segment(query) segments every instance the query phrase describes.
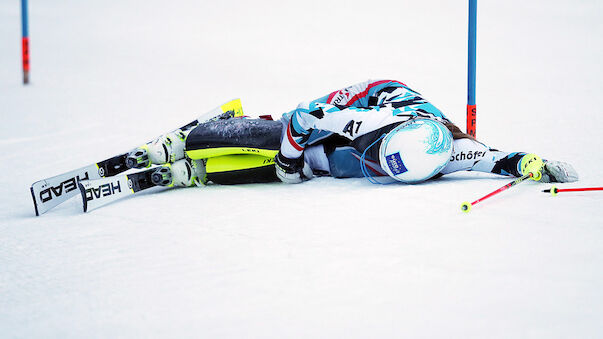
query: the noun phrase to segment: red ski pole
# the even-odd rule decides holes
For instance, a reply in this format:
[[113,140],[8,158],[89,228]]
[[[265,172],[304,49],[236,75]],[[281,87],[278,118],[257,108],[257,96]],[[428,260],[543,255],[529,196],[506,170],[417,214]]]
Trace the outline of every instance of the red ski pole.
[[[467,213],[471,210],[472,206],[484,200],[510,188],[522,182],[527,179],[535,177],[534,173],[530,172],[522,177],[520,177],[513,181],[490,193],[481,198],[478,199],[471,203],[467,202],[463,202],[461,206],[461,210],[466,213]],[[539,180],[541,177],[541,173],[537,172],[535,180]]]
[[592,191],[603,191],[603,187],[596,187],[576,188],[570,188],[560,189],[554,186],[553,186],[549,189],[544,190],[541,192],[550,193],[554,196],[561,192],[573,192]]

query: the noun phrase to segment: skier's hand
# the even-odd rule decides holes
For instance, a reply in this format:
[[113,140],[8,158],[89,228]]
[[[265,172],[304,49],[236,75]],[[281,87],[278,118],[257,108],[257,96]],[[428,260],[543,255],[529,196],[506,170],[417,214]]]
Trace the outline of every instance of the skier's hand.
[[313,176],[312,170],[308,164],[304,162],[303,155],[299,158],[291,159],[284,156],[279,152],[275,157],[275,167],[277,176],[282,182],[290,184],[300,183],[307,180],[310,180]]
[[542,159],[538,156],[534,154],[530,153],[523,156],[519,163],[521,174],[524,175],[531,173],[533,174],[532,179],[537,181],[541,180],[542,176],[542,171],[544,164]]

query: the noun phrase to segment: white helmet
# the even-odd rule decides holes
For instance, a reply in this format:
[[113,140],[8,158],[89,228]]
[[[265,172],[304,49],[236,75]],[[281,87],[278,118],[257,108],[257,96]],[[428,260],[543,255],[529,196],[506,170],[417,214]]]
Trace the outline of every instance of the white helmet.
[[416,183],[429,179],[441,171],[449,161],[452,153],[452,133],[441,123],[435,120],[420,118],[416,118],[401,124],[385,135],[379,150],[379,159],[381,166],[388,175],[397,180],[407,183]]

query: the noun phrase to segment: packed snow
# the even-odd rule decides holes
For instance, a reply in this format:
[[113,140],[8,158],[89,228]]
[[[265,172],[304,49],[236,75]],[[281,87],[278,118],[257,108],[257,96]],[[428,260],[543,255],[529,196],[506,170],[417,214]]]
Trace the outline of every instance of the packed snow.
[[[263,184],[177,189],[155,189],[84,214],[79,196],[36,218],[28,187],[36,181],[113,156],[182,124],[230,98],[241,97],[247,115],[273,114],[276,118],[301,102],[367,79],[397,79],[417,90],[464,128],[466,95],[467,4],[461,1],[276,1],[172,1],[30,0],[31,85],[21,85],[20,8],[18,1],[0,1],[0,155],[0,221],[0,338],[118,338],[122,337],[277,338],[592,338],[603,336],[603,192],[567,193],[554,197],[540,191],[552,185],[527,181],[475,206],[469,215],[460,211],[461,202],[474,200],[509,182],[508,178],[476,173],[453,174],[425,184],[377,186],[364,179],[317,178],[301,185]],[[527,151],[575,165],[581,181],[559,187],[602,186],[603,66],[603,5],[600,1],[512,0],[478,3],[477,137],[491,147],[511,151]]]

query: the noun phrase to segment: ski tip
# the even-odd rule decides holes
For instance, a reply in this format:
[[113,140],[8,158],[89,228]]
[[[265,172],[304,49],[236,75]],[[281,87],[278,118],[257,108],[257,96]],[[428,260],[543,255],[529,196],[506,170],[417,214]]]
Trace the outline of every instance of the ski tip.
[[84,213],[87,212],[87,207],[86,190],[80,181],[79,183],[78,181],[78,187],[80,191],[82,199],[83,205],[83,211]]
[[34,205],[35,212],[36,216],[40,216],[38,208],[37,203],[35,196],[33,184],[30,188],[30,190],[32,197]]

